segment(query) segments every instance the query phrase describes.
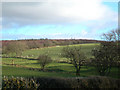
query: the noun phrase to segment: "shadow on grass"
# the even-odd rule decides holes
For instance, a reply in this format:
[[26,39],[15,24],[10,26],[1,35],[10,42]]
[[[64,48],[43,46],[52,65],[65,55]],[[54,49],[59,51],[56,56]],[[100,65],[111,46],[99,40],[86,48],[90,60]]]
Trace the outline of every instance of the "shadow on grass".
[[64,70],[59,69],[55,69],[53,68],[51,69],[47,69],[48,72],[64,72]]
[[32,58],[20,57],[4,57],[6,56],[2,57],[3,58],[10,58],[21,59],[33,60],[39,60],[37,59]]
[[53,67],[47,67],[47,70],[51,72],[64,72],[66,71],[58,68],[60,67],[56,66],[51,66]]

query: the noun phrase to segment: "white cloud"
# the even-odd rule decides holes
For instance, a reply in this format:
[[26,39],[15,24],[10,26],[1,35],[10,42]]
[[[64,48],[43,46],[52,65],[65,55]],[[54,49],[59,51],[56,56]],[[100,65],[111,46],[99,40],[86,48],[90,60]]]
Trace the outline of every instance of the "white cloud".
[[[3,3],[3,25],[7,25],[5,26],[9,25],[7,24],[11,25],[11,23],[16,23],[20,25],[25,25],[42,24],[58,24],[73,23],[71,24],[77,23],[81,23],[89,21],[97,21],[107,19],[111,19],[111,16],[113,19],[113,12],[106,6],[102,4],[102,0],[71,0],[67,1],[61,0],[49,0],[45,2],[35,3],[24,3],[26,2],[20,3]],[[109,14],[109,18],[108,16]]]
[[120,0],[102,0],[105,2],[119,2]]
[[[56,0],[5,0],[1,0],[1,2],[49,2],[47,1],[51,2],[55,2]],[[101,1],[108,2],[119,2],[119,0],[103,0]],[[71,2],[71,0],[65,0],[62,2]],[[61,0],[57,0],[57,1],[57,2],[61,2]],[[81,1],[82,1],[83,0],[81,0]]]
[[2,25],[0,25],[0,33],[2,29]]
[[57,35],[62,35],[62,33],[54,33],[50,34],[47,35],[54,35],[52,36]]
[[[40,0],[40,2],[31,0],[28,2],[23,2],[28,0],[21,0],[20,2],[16,2],[13,0],[13,3],[3,3],[2,7],[3,23],[3,28],[7,28],[9,30],[10,30],[9,28],[15,28],[19,26],[23,27],[27,25],[30,25],[32,28],[32,25],[50,24],[54,24],[55,26],[58,24],[64,25],[67,24],[77,24],[84,25],[82,26],[87,27],[87,30],[82,30],[82,33],[78,35],[74,34],[70,34],[66,33],[62,34],[63,33],[56,33],[44,35],[42,36],[38,34],[39,35],[29,36],[29,35],[25,37],[34,37],[38,38],[38,37],[57,38],[80,38],[91,38],[95,37],[97,30],[102,30],[107,27],[111,27],[118,22],[118,13],[114,11],[113,11],[107,6],[103,4],[103,1],[107,1],[105,0],[44,0]],[[4,0],[2,0],[6,2],[8,1]],[[89,27],[89,32],[87,31],[88,29]],[[22,35],[19,36],[22,37]],[[49,30],[48,32],[50,32]],[[62,31],[62,28],[61,29]]]
[[73,20],[78,20],[78,23],[81,19],[82,21],[89,20],[98,20],[102,18],[103,17],[106,10],[106,7],[101,4],[100,0],[89,0],[91,1],[85,0],[81,0],[83,1],[78,0],[74,0],[72,3],[72,4],[69,5],[68,3],[68,5],[65,3],[61,10],[63,11],[61,11],[62,13],[61,14],[66,17],[71,18],[75,19]]
[[88,34],[88,32],[84,30],[82,30],[81,33],[82,36],[84,36]]

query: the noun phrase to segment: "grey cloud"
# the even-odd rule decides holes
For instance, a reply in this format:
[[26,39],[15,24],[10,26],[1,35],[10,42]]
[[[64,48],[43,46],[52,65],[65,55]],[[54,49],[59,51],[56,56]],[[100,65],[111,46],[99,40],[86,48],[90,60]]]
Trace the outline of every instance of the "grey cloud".
[[[53,0],[53,2],[52,2],[45,0],[45,2],[4,2],[2,6],[2,14],[3,24],[3,28],[9,28],[13,27],[14,28],[19,26],[30,25],[48,24],[79,24],[84,23],[84,25],[89,26],[88,24],[90,24],[92,22],[96,23],[91,25],[91,27],[98,27],[99,25],[100,24],[104,22],[105,23],[111,22],[111,20],[113,24],[114,23],[117,21],[112,21],[117,14],[111,14],[114,13],[107,9],[106,8],[106,7],[97,2],[97,1],[99,0],[94,0],[92,1],[96,1],[96,4],[91,5],[93,3],[90,3],[90,6],[87,7],[87,8],[88,12],[91,11],[88,15],[88,13],[86,14],[87,11],[84,12],[84,8],[82,10],[82,7],[78,5],[80,2],[77,3],[78,0],[76,0],[74,1],[76,2],[72,3],[74,0],[69,0],[72,2],[61,2],[64,0],[58,0],[58,2]],[[99,16],[99,14],[95,12],[93,12],[90,10],[96,8],[95,7],[93,6],[97,4],[97,6],[102,6],[100,7],[96,7],[97,9],[94,10],[97,11],[102,12],[102,14],[104,14],[102,18],[101,18],[95,17],[99,20],[91,20],[91,18],[93,19],[95,18],[94,16]],[[80,13],[80,11],[81,9],[84,14]],[[104,8],[108,11],[107,12],[104,11]],[[90,8],[88,7],[93,7],[90,9],[89,11],[88,9]],[[92,16],[94,17],[88,17],[91,15]],[[103,11],[106,13],[104,13],[101,11]],[[96,24],[97,21],[97,25],[94,25]],[[78,4],[77,5],[77,6],[74,5]],[[78,16],[81,15],[83,15],[82,16]],[[82,17],[83,17],[85,18],[83,19]],[[75,14],[74,12],[75,10]],[[90,13],[94,13],[92,14]],[[74,15],[71,15],[72,14]],[[86,20],[87,19],[89,20]]]
[[7,25],[12,23],[16,23],[20,25],[24,25],[37,24],[46,24],[59,23],[64,21],[65,22],[66,22],[64,17],[61,17],[59,14],[59,9],[57,9],[57,7],[55,3],[51,4],[45,3],[3,3],[2,11],[3,21],[3,25]]

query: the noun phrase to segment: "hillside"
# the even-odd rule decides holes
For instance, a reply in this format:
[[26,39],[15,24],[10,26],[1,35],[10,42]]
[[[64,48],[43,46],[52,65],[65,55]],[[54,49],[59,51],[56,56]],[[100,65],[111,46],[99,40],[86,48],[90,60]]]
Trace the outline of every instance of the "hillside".
[[[75,73],[75,69],[73,65],[70,63],[69,63],[68,59],[64,58],[59,54],[62,53],[62,50],[64,46],[59,46],[61,47],[50,47],[38,49],[33,49],[24,51],[22,55],[23,58],[17,58],[13,57],[5,58],[3,56],[2,61],[2,70],[3,68],[2,74],[6,76],[12,76],[10,75],[17,77],[17,76],[28,77],[33,77],[31,76],[38,77],[76,77]],[[45,54],[43,53],[48,52],[49,56],[53,59],[53,62],[46,66],[46,70],[45,72],[41,71],[41,67],[40,66],[37,62],[37,59],[34,58],[36,58],[41,54]],[[82,46],[82,51],[84,51],[84,52],[88,58],[87,57],[88,62],[89,60],[92,56],[91,54],[91,50],[99,44],[95,43],[91,43],[93,44],[84,44],[70,45],[70,47],[77,46]],[[95,67],[88,65],[90,66],[85,66],[87,65],[83,66],[82,65],[81,72],[81,77],[93,76],[94,75],[99,75],[96,70]],[[117,69],[116,67],[112,67],[112,71],[110,75],[109,76],[114,78],[118,78]],[[14,60],[14,65],[12,65],[12,60]],[[27,56],[29,57],[26,57]]]
[[103,41],[95,40],[81,39],[27,39],[25,40],[6,40],[0,41],[1,44],[2,42],[2,47],[3,47],[9,44],[10,43],[18,42],[25,43],[28,45],[29,49],[38,48],[46,47],[50,46],[63,45],[68,45],[77,44],[92,43],[96,43],[101,42]]

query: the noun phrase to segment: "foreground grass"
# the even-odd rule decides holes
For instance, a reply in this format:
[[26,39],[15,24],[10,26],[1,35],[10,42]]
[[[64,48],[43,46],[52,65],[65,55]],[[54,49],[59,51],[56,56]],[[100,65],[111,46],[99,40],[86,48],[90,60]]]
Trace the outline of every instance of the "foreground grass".
[[[46,48],[34,49],[28,50],[24,52],[23,51],[23,55],[24,57],[29,56],[29,58],[36,58],[41,54],[47,54],[45,53],[49,54],[49,55],[53,60],[55,62],[67,61],[67,59],[62,57],[61,55],[63,47],[66,47],[64,46],[58,46],[54,47],[50,47]],[[34,68],[38,68],[40,66],[37,64],[37,60],[30,60],[26,59],[14,58],[2,58],[3,66],[5,62],[7,64],[12,64],[12,60],[14,60],[14,64],[17,64],[30,67]],[[88,59],[92,57],[91,52],[92,49],[99,45],[99,43],[93,43],[91,44],[83,44],[69,45],[70,47],[77,46],[81,46],[82,49],[85,53],[88,58]],[[53,64],[57,66],[58,63],[55,63]]]
[[2,75],[4,76],[8,76],[21,77],[75,77],[75,74],[59,73],[57,72],[46,72],[35,70],[30,70],[26,68],[15,67],[9,66],[3,66],[2,69]]
[[[65,65],[65,66],[63,65],[59,66],[51,66],[47,67],[45,71],[44,72],[42,71],[36,70],[38,69],[32,70],[31,70],[27,68],[20,67],[10,66],[3,66],[2,69],[2,75],[5,76],[12,76],[19,77],[17,76],[22,77],[34,77],[32,76],[37,77],[76,77],[75,72],[75,68],[71,65],[67,65],[69,66]],[[88,67],[87,69],[84,65],[81,69],[80,73],[80,77],[96,76],[99,75],[96,71],[97,70],[93,67]],[[117,68],[113,67],[109,76],[110,77],[115,78],[119,78],[118,75]]]
[[[23,67],[33,68],[37,68],[40,69],[40,65],[37,62],[37,60],[33,60],[16,58],[2,58],[3,67],[2,68],[2,73],[4,77],[4,75],[7,76],[13,76],[18,77],[16,76],[29,77],[33,77],[31,76],[38,77],[76,77],[75,73],[75,69],[72,64],[66,63],[58,63],[59,60],[59,62],[61,61],[65,61],[68,59],[61,57],[61,55],[63,47],[66,47],[64,46],[58,46],[56,47],[52,47],[37,49],[28,50],[23,53],[23,56],[29,56],[31,58],[36,58],[39,56],[37,55],[48,53],[50,57],[51,56],[54,61],[47,66],[46,69],[48,71],[43,72],[38,70],[30,70],[26,68]],[[70,47],[75,46],[81,46],[82,50],[84,51],[88,58],[91,58],[92,57],[91,52],[92,49],[99,45],[99,43],[93,43],[91,44],[84,44],[70,45]],[[98,74],[95,69],[94,67],[89,67],[87,68],[84,66],[81,68],[80,77],[94,76],[98,75]],[[110,74],[110,77],[117,78],[118,78],[118,71],[117,71],[118,69],[113,67]],[[9,65],[7,64],[12,64],[12,60],[14,60],[14,64],[21,65],[20,67],[17,67]]]

